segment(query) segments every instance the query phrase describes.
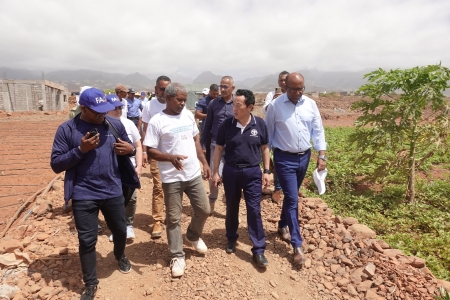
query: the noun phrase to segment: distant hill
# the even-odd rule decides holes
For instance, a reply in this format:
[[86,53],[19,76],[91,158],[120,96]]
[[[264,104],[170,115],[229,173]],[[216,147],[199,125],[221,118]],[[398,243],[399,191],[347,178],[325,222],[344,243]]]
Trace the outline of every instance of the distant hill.
[[[146,76],[138,72],[130,74],[111,73],[93,70],[82,69],[78,70],[62,70],[44,73],[45,79],[60,83],[68,87],[70,91],[78,91],[82,85],[94,86],[103,89],[112,89],[118,84],[123,84],[136,90],[141,90],[152,91],[155,85],[156,78],[160,75],[153,75]],[[305,79],[306,90],[311,92],[332,91],[350,91],[358,89],[364,83],[363,76],[366,72],[325,72],[314,70],[301,70],[300,73],[304,75]],[[190,90],[200,90],[214,83],[219,84],[223,76],[219,74],[215,74],[210,71],[205,71],[194,79],[180,75],[163,74],[170,77],[173,82],[179,82],[188,86]],[[267,92],[273,90],[277,85],[278,73],[263,76],[248,78],[235,82],[236,88],[245,88],[250,89],[255,92]],[[9,79],[26,79],[31,80],[42,79],[42,73],[38,71],[4,68],[0,68],[0,76],[5,76]]]

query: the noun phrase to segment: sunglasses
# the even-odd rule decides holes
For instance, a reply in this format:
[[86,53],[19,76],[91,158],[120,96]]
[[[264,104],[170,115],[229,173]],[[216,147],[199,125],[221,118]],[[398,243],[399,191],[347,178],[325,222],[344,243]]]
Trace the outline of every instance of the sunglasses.
[[86,105],[85,107],[95,115],[95,118],[101,118],[99,117],[104,116],[108,113],[100,113],[96,112],[88,107]]
[[122,110],[124,106],[122,105],[123,106],[119,106],[115,107],[114,111],[121,110]]

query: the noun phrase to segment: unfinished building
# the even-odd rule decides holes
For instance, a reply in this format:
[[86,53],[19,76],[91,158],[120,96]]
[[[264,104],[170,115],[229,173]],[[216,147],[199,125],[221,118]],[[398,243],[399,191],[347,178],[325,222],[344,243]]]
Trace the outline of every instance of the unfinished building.
[[69,94],[67,88],[59,84],[46,80],[16,80],[2,79],[0,82],[0,110],[8,112],[31,111],[35,111],[39,110],[46,111],[60,111],[68,108],[68,98]]

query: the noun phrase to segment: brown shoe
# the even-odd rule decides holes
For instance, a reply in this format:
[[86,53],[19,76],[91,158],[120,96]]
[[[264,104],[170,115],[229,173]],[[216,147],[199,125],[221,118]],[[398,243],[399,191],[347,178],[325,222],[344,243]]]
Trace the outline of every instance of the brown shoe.
[[272,201],[277,202],[275,203],[280,203],[281,201],[281,190],[277,190],[273,192],[272,195]]
[[162,229],[161,222],[157,221],[156,221],[153,226],[153,229],[151,234],[151,238],[153,239],[160,238],[162,235]]
[[284,241],[289,242],[291,241],[291,236],[289,230],[290,229],[286,226],[287,227],[280,228],[279,226],[278,231],[278,232],[281,237]]
[[294,254],[293,259],[294,257],[294,263],[299,265],[303,265],[304,264],[306,259],[305,256],[305,255],[301,247],[299,247],[294,249]]

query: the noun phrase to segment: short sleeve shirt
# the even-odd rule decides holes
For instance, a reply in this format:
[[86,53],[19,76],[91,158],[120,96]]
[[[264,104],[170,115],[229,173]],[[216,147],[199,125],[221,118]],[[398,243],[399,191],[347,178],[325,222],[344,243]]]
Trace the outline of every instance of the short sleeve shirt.
[[162,103],[156,98],[151,99],[153,100],[148,101],[144,108],[142,112],[142,122],[147,123],[149,123],[151,118],[155,115],[162,111],[166,108],[166,103]]
[[230,164],[236,166],[256,166],[262,161],[260,146],[268,144],[268,135],[265,123],[263,119],[251,115],[251,120],[244,129],[234,117],[229,118],[224,121],[219,128],[216,144],[221,146],[225,146],[225,153],[224,158],[227,164]]
[[[120,120],[124,126],[128,136],[131,142],[135,143],[141,139],[141,137],[138,130],[136,126],[132,121],[122,117],[121,116]],[[135,156],[131,156],[130,159],[135,167],[136,167],[136,163]]]
[[168,115],[163,112],[156,114],[150,121],[143,144],[146,146],[157,149],[162,152],[174,155],[183,155],[188,157],[181,161],[183,165],[183,170],[177,170],[170,161],[159,161],[158,164],[162,183],[168,183],[180,181],[189,181],[201,175],[200,165],[198,160],[194,138],[199,132],[193,114],[184,108],[179,115]]
[[127,106],[128,110],[127,117],[140,117],[140,110],[144,108],[140,99],[134,98],[134,100],[131,100],[127,98],[126,100],[127,102]]

